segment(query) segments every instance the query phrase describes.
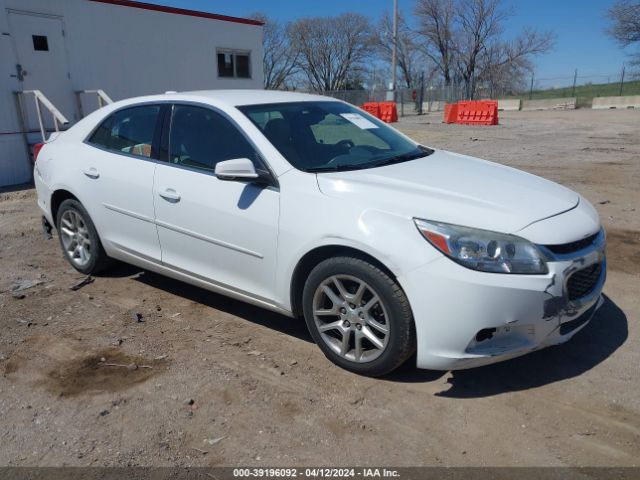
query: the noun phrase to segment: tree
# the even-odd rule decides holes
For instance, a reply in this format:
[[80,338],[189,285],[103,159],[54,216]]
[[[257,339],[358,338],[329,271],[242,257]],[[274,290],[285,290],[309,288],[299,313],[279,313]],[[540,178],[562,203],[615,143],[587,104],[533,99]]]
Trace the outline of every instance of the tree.
[[457,44],[457,56],[458,68],[465,85],[466,98],[475,98],[477,80],[490,80],[498,73],[503,75],[508,72],[515,79],[521,76],[523,70],[532,69],[530,60],[532,56],[546,52],[552,48],[555,36],[550,32],[537,32],[531,29],[525,29],[523,33],[510,42],[501,40],[504,23],[513,13],[501,9],[501,0],[469,0],[460,4],[458,16],[460,25],[459,40]]
[[531,68],[531,57],[549,50],[553,44],[553,35],[548,32],[537,32],[528,28],[512,41],[503,41],[502,36],[504,23],[513,13],[502,8],[502,0],[417,0],[416,13],[420,22],[420,33],[425,39],[427,51],[440,70],[446,86],[450,84],[453,75],[464,83],[466,98],[474,98],[478,81],[492,82],[500,80],[503,85],[510,75],[515,80],[519,80],[526,69]]
[[[487,80],[494,86],[499,86],[504,90],[513,90],[520,86],[524,73],[532,71],[533,67],[531,57],[548,51],[553,47],[554,37],[550,32],[537,32],[526,28],[523,33],[512,41],[508,42],[498,41],[488,47],[485,55],[481,58],[478,79]],[[505,81],[510,78],[510,82]]]
[[[417,33],[410,28],[402,15],[399,15],[398,22],[397,49],[397,65],[400,70],[400,80],[404,83],[407,88],[412,88],[417,85],[421,72],[428,67],[430,63],[423,53],[421,48],[417,40]],[[393,48],[393,21],[392,16],[385,12],[379,22],[374,41],[374,45],[376,50],[383,59],[390,63],[392,58]]]
[[[640,44],[640,2],[628,0],[618,0],[608,11],[608,16],[612,23],[607,32],[623,47],[627,47],[633,45]],[[634,56],[634,64],[640,66],[640,52]]]
[[388,87],[387,80],[389,75],[389,71],[387,66],[379,64],[377,62],[372,64],[370,68],[366,71],[365,82],[367,85],[368,90],[377,91],[385,91]]
[[455,9],[453,0],[418,0],[414,12],[419,24],[418,31],[425,41],[425,51],[427,55],[434,63],[442,75],[446,86],[451,85],[453,65],[453,59],[455,47],[454,40],[454,29]]
[[293,48],[289,39],[289,26],[269,18],[264,13],[254,13],[251,18],[264,22],[263,33],[263,55],[264,89],[279,89],[287,86],[287,81],[294,75],[296,71],[299,52]]
[[320,91],[333,91],[345,88],[350,81],[357,80],[365,69],[364,61],[371,55],[372,50],[371,33],[372,29],[369,20],[364,16],[353,13],[347,13],[334,17],[321,17],[303,18],[296,21],[290,26],[291,46],[299,52],[298,64],[312,89]]
[[458,69],[465,84],[467,98],[473,98],[475,92],[477,67],[479,55],[487,48],[489,43],[502,33],[502,23],[507,18],[507,14],[499,8],[500,0],[467,0],[458,5],[457,17],[459,26],[458,39],[456,48],[457,54]]

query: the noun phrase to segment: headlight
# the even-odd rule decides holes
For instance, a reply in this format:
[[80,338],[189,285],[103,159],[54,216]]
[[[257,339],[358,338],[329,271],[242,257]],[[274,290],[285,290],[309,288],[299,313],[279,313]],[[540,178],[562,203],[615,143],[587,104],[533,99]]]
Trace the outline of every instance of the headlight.
[[414,219],[417,228],[427,241],[444,254],[453,260],[468,268],[486,272],[520,274],[546,274],[548,270],[544,257],[534,244],[522,238],[512,235],[437,222]]

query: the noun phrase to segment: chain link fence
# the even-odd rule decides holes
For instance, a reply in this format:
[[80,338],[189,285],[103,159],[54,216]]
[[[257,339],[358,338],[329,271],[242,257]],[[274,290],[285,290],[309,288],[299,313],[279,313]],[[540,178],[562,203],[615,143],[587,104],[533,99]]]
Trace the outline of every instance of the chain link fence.
[[[608,74],[582,74],[576,71],[569,75],[537,78],[534,72],[529,78],[523,78],[518,85],[505,87],[498,83],[478,82],[474,99],[517,99],[526,100],[577,97],[576,106],[580,108],[590,108],[593,98],[605,96],[640,95],[640,74],[621,70],[621,72]],[[395,91],[379,89],[328,91],[319,93],[360,106],[365,102],[396,101],[398,105],[399,116],[408,116],[443,110],[445,103],[454,103],[461,100],[466,100],[466,89],[463,83],[453,83],[449,85],[425,82],[422,87],[410,88],[400,88]]]
[[416,115],[430,112],[443,110],[445,102],[456,102],[464,98],[464,87],[460,85],[451,85],[449,86],[432,86],[420,88],[400,88],[395,91],[382,89],[360,90],[327,91],[319,93],[359,106],[367,102],[395,101],[398,105],[398,115],[403,116]]

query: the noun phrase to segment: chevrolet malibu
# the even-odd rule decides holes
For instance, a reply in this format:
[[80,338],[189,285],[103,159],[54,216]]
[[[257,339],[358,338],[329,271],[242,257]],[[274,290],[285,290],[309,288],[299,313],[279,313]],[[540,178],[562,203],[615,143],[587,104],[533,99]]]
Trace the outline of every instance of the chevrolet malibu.
[[377,376],[390,372],[414,355],[418,368],[446,370],[468,368],[493,363],[567,341],[588,323],[602,302],[601,293],[606,276],[605,235],[595,210],[581,195],[547,180],[502,165],[421,145],[361,110],[327,97],[282,92],[241,90],[170,93],[120,101],[96,111],[65,132],[53,135],[37,154],[34,178],[46,228],[55,225],[64,255],[75,269],[87,275],[104,270],[116,259],[293,317],[304,317],[312,337],[329,360],[358,374]]

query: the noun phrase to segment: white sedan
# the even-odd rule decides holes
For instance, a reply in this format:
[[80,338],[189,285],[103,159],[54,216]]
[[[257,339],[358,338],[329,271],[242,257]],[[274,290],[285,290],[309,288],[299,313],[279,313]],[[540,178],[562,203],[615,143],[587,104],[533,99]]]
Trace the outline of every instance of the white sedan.
[[332,362],[357,373],[375,376],[389,373],[413,355],[419,368],[447,370],[485,365],[566,341],[587,324],[600,304],[606,274],[605,235],[595,209],[577,193],[539,177],[487,161],[422,146],[354,106],[326,97],[284,92],[243,90],[174,93],[123,100],[94,112],[67,131],[51,138],[38,153],[34,176],[45,225],[55,225],[65,257],[78,271],[88,274],[101,271],[116,259],[288,315],[304,318],[314,340]]

